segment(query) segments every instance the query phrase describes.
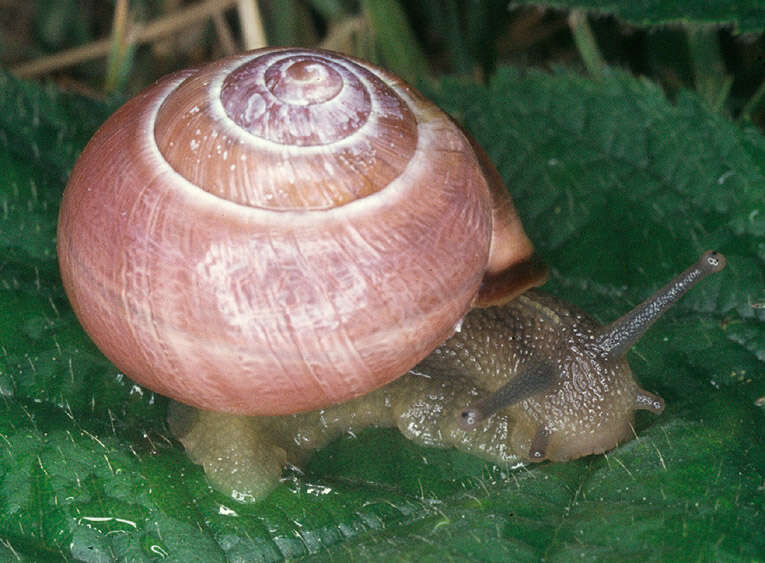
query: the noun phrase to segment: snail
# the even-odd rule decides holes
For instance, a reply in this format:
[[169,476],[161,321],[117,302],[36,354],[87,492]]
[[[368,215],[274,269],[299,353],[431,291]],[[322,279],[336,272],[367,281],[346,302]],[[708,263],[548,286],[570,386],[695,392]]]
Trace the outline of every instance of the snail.
[[340,433],[370,425],[395,425],[418,443],[456,447],[494,461],[561,461],[609,450],[632,436],[634,410],[663,411],[662,398],[637,387],[624,357],[628,349],[663,312],[701,278],[724,267],[723,255],[711,251],[642,305],[605,328],[571,306],[532,288],[547,279],[498,173],[477,143],[442,111],[397,77],[364,61],[326,51],[270,47],[167,76],[122,106],[93,136],[74,167],[60,206],[57,246],[63,284],[78,319],[101,351],[131,379],[173,400],[168,421],[172,432],[218,487],[243,500],[261,498],[278,480],[283,464],[295,464]]

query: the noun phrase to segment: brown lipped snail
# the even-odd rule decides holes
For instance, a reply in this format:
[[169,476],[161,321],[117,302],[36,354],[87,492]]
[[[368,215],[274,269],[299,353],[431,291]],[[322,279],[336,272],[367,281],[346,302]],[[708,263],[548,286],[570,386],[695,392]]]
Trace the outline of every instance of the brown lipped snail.
[[250,52],[165,77],[123,106],[98,131],[77,161],[63,198],[58,229],[58,251],[63,282],[76,315],[102,352],[133,381],[199,410],[173,406],[170,427],[217,485],[241,498],[258,498],[277,480],[283,463],[296,463],[347,428],[393,424],[419,443],[457,447],[492,460],[564,460],[605,451],[630,438],[634,410],[662,411],[662,399],[637,387],[624,357],[628,349],[659,316],[697,281],[724,266],[724,257],[711,251],[643,305],[606,327],[548,295],[528,289],[546,280],[499,175],[479,146],[443,112],[395,76],[363,61],[324,51],[274,48]]

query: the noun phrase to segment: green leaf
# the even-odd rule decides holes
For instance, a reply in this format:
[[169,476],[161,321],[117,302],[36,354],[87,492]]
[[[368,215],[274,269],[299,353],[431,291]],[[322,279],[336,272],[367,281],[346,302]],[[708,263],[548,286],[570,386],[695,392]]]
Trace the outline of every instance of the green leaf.
[[614,71],[594,81],[564,71],[522,73],[505,68],[487,88],[448,80],[430,94],[468,127],[491,154],[510,187],[529,232],[553,273],[547,289],[593,312],[603,322],[617,317],[710,247],[726,253],[728,268],[700,285],[651,330],[629,358],[641,385],[664,396],[668,406],[663,416],[640,416],[636,439],[603,456],[512,470],[454,451],[414,446],[393,430],[373,429],[343,438],[317,453],[302,472],[287,473],[283,484],[260,504],[240,504],[211,490],[203,474],[166,431],[165,400],[131,383],[104,359],[81,330],[66,301],[57,272],[54,241],[57,204],[76,154],[110,108],[0,76],[0,514],[0,557],[27,560],[74,559],[89,560],[274,560],[312,555],[329,560],[525,560],[554,559],[753,560],[765,558],[765,412],[754,403],[765,395],[765,349],[763,263],[765,256],[765,141],[756,130],[741,128],[711,111],[693,94],[681,94],[672,106],[654,84]]
[[637,2],[630,0],[552,0],[548,1],[530,0],[517,0],[515,4],[529,4],[555,8],[585,10],[598,14],[613,15],[630,23],[641,26],[662,25],[683,23],[719,25],[734,25],[737,33],[758,33],[765,29],[765,8],[758,0],[710,0],[702,2],[695,0],[682,0],[671,2],[660,0]]

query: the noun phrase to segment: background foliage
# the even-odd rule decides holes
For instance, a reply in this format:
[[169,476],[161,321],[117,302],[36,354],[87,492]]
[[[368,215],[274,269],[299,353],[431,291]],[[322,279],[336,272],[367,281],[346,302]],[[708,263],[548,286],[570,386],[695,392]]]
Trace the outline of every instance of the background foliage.
[[[244,506],[212,491],[201,472],[166,433],[165,400],[131,383],[102,357],[79,327],[64,297],[55,260],[56,209],[71,166],[90,135],[120,101],[159,72],[222,54],[221,32],[208,19],[164,40],[110,50],[111,58],[51,71],[58,86],[20,81],[7,72],[0,73],[0,515],[0,558],[11,560],[275,560],[305,556],[331,560],[564,560],[579,559],[764,560],[765,507],[763,269],[765,258],[765,142],[759,129],[762,52],[760,32],[765,24],[765,12],[754,2],[567,2],[568,12],[473,1],[418,2],[317,0],[260,2],[269,42],[347,47],[407,75],[471,130],[492,156],[509,186],[532,238],[553,272],[547,288],[607,321],[627,310],[708,248],[717,248],[729,258],[727,270],[704,282],[650,332],[629,357],[642,386],[663,396],[669,405],[663,416],[638,418],[638,439],[602,456],[511,471],[453,451],[415,447],[390,430],[374,429],[344,438],[318,453],[303,473],[292,472],[264,502]],[[6,68],[18,69],[16,51],[44,55],[110,34],[112,5],[72,1],[31,3],[13,17],[1,17],[0,47]],[[132,23],[182,11],[198,4],[132,2]],[[236,42],[240,40],[237,11],[223,10]],[[105,95],[107,66],[118,69]],[[62,92],[62,87],[92,94],[88,97]]]

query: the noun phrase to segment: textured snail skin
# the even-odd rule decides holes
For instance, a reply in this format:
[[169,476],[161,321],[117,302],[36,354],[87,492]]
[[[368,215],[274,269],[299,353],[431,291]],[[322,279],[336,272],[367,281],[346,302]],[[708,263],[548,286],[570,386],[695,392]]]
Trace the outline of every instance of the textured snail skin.
[[[585,341],[601,327],[589,315],[543,292],[530,291],[503,306],[472,310],[464,319],[461,329],[406,375],[372,393],[334,407],[290,416],[250,417],[194,410],[176,403],[171,409],[169,420],[171,431],[183,444],[191,459],[203,466],[214,487],[239,500],[258,501],[279,483],[283,465],[303,466],[310,454],[346,432],[356,434],[367,427],[397,427],[408,440],[432,447],[451,447],[501,465],[542,460],[563,461],[606,451],[634,436],[634,411],[649,406],[638,403],[637,398],[651,396],[658,406],[649,410],[660,413],[664,402],[639,388],[624,357],[595,369],[585,348],[571,344]],[[468,405],[502,386],[540,358],[555,364],[562,384],[550,393],[545,389],[512,406],[495,413],[474,429],[465,429],[457,414]],[[549,433],[543,455],[532,455],[540,426]]]
[[[58,235],[60,269],[67,294],[82,325],[106,356],[132,379],[164,395],[201,408],[245,414],[293,413],[341,402],[373,390],[403,374],[451,335],[457,322],[482,294],[511,296],[540,281],[538,272],[524,268],[533,252],[499,177],[482,152],[445,114],[397,78],[362,61],[320,51],[273,49],[252,52],[166,77],[120,108],[93,137],[75,166],[61,205]],[[520,264],[521,281],[506,278]]]
[[259,500],[278,484],[283,464],[301,465],[313,451],[345,432],[356,433],[368,426],[395,426],[408,438],[423,445],[455,448],[497,463],[564,461],[610,450],[635,435],[634,414],[637,409],[660,414],[664,408],[663,399],[638,387],[625,357],[627,351],[662,314],[696,283],[726,266],[724,256],[712,251],[626,315],[605,327],[575,307],[540,291],[531,290],[504,305],[472,310],[463,321],[460,330],[403,377],[381,389],[341,405],[322,410],[281,417],[245,417],[195,410],[175,403],[168,418],[173,434],[180,439],[192,460],[202,465],[216,487],[240,500]]

